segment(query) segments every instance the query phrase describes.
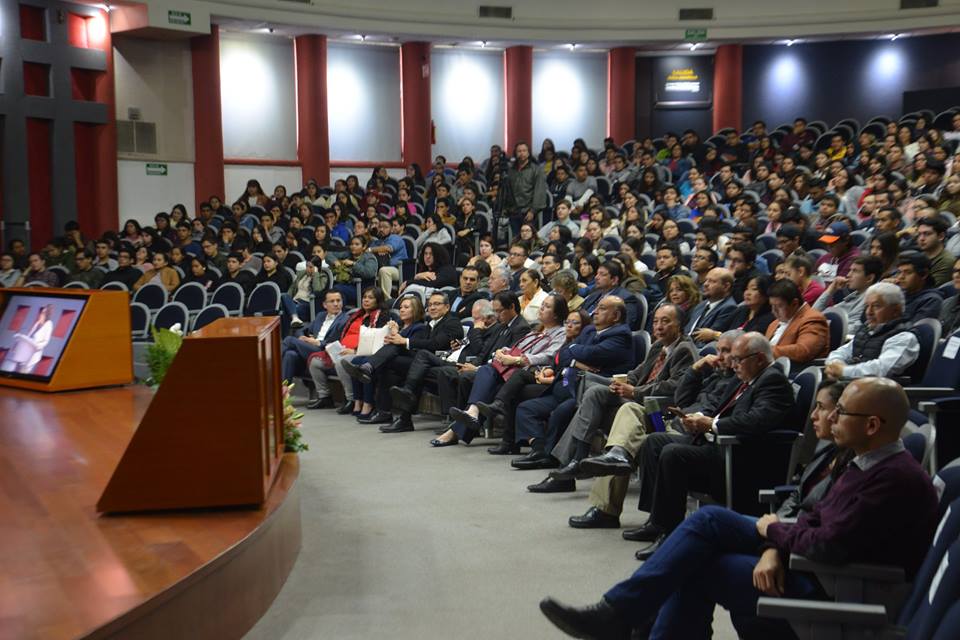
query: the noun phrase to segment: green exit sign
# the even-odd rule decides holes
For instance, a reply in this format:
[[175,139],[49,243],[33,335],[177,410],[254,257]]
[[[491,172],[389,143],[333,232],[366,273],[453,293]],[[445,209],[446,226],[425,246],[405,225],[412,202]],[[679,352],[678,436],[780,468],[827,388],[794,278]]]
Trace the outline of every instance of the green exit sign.
[[182,11],[172,10],[168,10],[168,23],[173,25],[190,26],[192,22],[191,13]]
[[688,42],[702,42],[707,40],[707,28],[692,28],[690,29],[686,29],[684,39]]
[[168,168],[167,164],[163,163],[146,163],[146,175],[151,176],[168,176]]

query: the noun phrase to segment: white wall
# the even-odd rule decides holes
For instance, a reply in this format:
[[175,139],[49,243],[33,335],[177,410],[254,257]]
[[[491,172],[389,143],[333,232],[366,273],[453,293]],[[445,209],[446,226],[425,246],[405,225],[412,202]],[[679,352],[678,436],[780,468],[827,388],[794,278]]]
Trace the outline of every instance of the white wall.
[[532,75],[532,108],[533,112],[531,148],[534,153],[538,153],[543,139],[548,137],[552,139],[557,149],[570,149],[575,138],[582,137],[590,148],[600,148],[606,131],[607,92],[607,55],[602,53],[558,52],[534,52],[533,56]]
[[[372,169],[368,167],[358,168],[360,167],[339,167],[330,169],[330,187],[339,179],[345,179],[350,175],[357,175],[361,185],[365,186],[372,173]],[[388,175],[398,180],[406,175],[405,168],[387,168]]]
[[161,211],[169,212],[175,204],[184,204],[191,215],[195,215],[194,168],[193,163],[165,162],[168,172],[166,176],[146,175],[146,162],[120,159],[118,163],[118,186],[119,216],[121,225],[128,219],[135,219],[143,225],[153,226],[155,214]]
[[331,160],[350,161],[398,161],[401,156],[401,114],[399,49],[395,47],[329,43],[327,55],[327,98],[330,154]]
[[225,33],[220,40],[221,96],[225,158],[252,158],[276,160],[295,160],[297,156],[297,138],[294,59],[293,40],[283,37],[243,35]]
[[259,181],[263,189],[268,195],[272,195],[274,188],[279,185],[284,185],[289,193],[301,189],[303,184],[301,167],[234,165],[226,165],[224,173],[226,194],[225,199],[228,205],[237,199],[244,191],[248,180],[255,179]]
[[490,144],[504,144],[504,64],[502,51],[482,51],[458,49],[433,49],[431,53],[431,107],[436,128],[436,141],[432,153],[445,155],[449,162],[458,162],[463,156],[470,155],[477,161],[488,156]]
[[194,158],[194,140],[192,74],[190,44],[188,40],[147,40],[118,34],[113,40],[115,59],[116,118],[128,120],[128,107],[137,107],[141,110],[142,121],[157,123],[157,154],[149,157],[153,159],[192,162]]

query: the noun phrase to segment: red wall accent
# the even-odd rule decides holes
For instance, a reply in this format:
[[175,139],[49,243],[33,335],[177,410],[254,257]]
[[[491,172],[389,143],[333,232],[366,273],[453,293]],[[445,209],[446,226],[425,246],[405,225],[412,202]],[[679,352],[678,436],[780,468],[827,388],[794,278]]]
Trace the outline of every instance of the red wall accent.
[[223,138],[221,103],[219,29],[217,25],[211,25],[211,35],[191,39],[194,108],[195,152],[195,187],[196,205],[211,195],[217,195],[229,204],[229,200],[225,198]]
[[28,164],[32,250],[39,250],[53,235],[52,178],[52,121],[34,118],[27,118],[27,160]]
[[26,95],[48,97],[50,94],[50,65],[31,62],[23,62],[23,69],[24,91]]
[[72,99],[82,101],[96,101],[98,78],[104,73],[95,70],[76,68],[70,68],[71,79]]
[[619,144],[636,137],[636,49],[632,47],[618,47],[610,50],[608,54],[608,110],[607,135],[613,138]]
[[297,139],[298,159],[302,169],[303,185],[310,179],[315,179],[322,185],[329,184],[330,176],[329,141],[327,95],[327,38],[323,35],[306,35],[295,38],[296,81],[297,101]]
[[95,151],[97,144],[98,130],[102,125],[83,123],[74,123],[75,174],[77,195],[76,200],[76,219],[83,233],[87,236],[93,233],[97,225],[97,217],[95,201],[98,171],[97,160]]
[[740,131],[742,123],[742,45],[736,44],[718,46],[714,62],[714,94],[713,131],[723,128],[732,127]]
[[535,152],[532,145],[532,46],[514,46],[506,49],[504,59],[505,109],[505,151],[510,155],[516,143],[522,140],[531,145],[531,152]]
[[35,6],[20,4],[19,10],[21,37],[25,39],[45,41],[46,39],[44,19],[45,21],[45,12],[43,8]]
[[[84,20],[88,30],[87,47],[104,50],[106,57],[106,72],[96,72],[94,76],[93,99],[107,106],[107,122],[102,125],[92,125],[89,144],[85,150],[91,164],[95,169],[94,179],[89,185],[92,207],[85,219],[77,218],[85,234],[94,234],[98,236],[104,232],[119,227],[117,144],[115,109],[114,66],[112,43],[105,11]],[[78,181],[78,203],[83,195],[83,185]]]
[[88,47],[87,21],[85,17],[68,11],[67,16],[68,42],[73,46],[84,48]]
[[401,73],[402,129],[401,127],[402,159],[405,164],[417,162],[426,173],[432,163],[431,130],[430,53],[430,44],[423,42],[402,43],[400,53]]

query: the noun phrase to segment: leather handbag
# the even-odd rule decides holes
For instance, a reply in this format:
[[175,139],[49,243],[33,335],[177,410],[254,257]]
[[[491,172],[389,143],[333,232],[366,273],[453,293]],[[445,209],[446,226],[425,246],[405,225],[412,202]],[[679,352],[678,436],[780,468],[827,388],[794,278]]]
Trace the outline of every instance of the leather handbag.
[[[500,375],[505,382],[521,367],[517,365],[506,365],[495,359],[491,361],[491,365]],[[505,353],[510,356],[519,357],[523,355],[522,351],[515,347],[508,349]]]

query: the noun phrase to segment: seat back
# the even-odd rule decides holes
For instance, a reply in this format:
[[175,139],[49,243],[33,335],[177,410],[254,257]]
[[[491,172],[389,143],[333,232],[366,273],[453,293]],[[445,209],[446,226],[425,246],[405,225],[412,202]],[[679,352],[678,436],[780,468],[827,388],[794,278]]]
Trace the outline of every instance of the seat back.
[[186,332],[188,328],[188,323],[189,313],[187,307],[183,304],[179,302],[169,302],[158,311],[154,319],[153,324],[154,328],[159,329],[169,329],[178,323],[182,331]]
[[220,304],[227,308],[230,316],[238,316],[242,315],[245,297],[243,288],[237,283],[233,282],[227,282],[220,285],[215,291],[210,302],[213,304]]
[[[939,561],[929,583],[925,585],[914,584],[914,592],[919,585],[923,587],[923,594],[907,625],[907,637],[921,639],[930,638],[948,609],[956,603],[960,597],[960,540],[955,537],[945,540],[949,543],[945,552],[940,555]],[[934,544],[927,556],[938,550]]]
[[203,309],[206,303],[206,290],[199,282],[188,282],[181,285],[175,292],[172,300],[183,303],[191,313],[196,313]]
[[922,378],[921,386],[938,387],[950,387],[956,389],[960,386],[960,358],[955,357],[951,358],[944,357],[944,352],[954,339],[960,339],[960,332],[956,332],[934,349]]
[[118,281],[113,281],[102,285],[100,288],[102,290],[121,290],[129,293],[129,288],[125,283]]
[[256,286],[250,296],[247,306],[247,315],[275,315],[279,313],[280,309],[280,298],[281,294],[278,284],[271,282],[262,282]]
[[[912,330],[917,337],[920,345],[920,351],[916,362],[903,373],[914,383],[925,380],[927,372],[931,367],[931,363],[936,353],[942,330],[942,326],[938,319],[926,318],[914,323]],[[929,386],[944,386],[943,381],[939,380]],[[956,388],[955,383],[948,386]]]
[[960,534],[960,497],[947,505],[941,517],[932,543],[915,577],[913,590],[899,614],[898,625],[903,626],[909,626],[923,601],[927,600],[930,585],[944,555]]
[[133,302],[138,302],[145,305],[154,313],[160,310],[165,304],[167,300],[167,292],[164,287],[156,283],[147,283],[140,287],[135,293],[133,297]]
[[938,495],[941,515],[946,510],[947,506],[960,497],[960,458],[956,458],[937,472],[933,479],[933,483]]
[[634,351],[634,362],[638,364],[644,361],[649,351],[651,343],[651,338],[648,332],[644,330],[640,330],[636,331],[633,331],[632,335]]
[[90,288],[88,284],[84,282],[78,281],[72,281],[63,286],[64,288],[73,289],[88,289]]
[[822,377],[822,371],[816,367],[807,367],[798,374],[793,382],[797,393],[795,414],[796,424],[801,425],[802,435],[793,445],[788,464],[788,471],[787,478],[791,478],[798,468],[807,464],[812,458],[816,450],[818,439],[815,433],[811,418],[812,411],[816,401],[816,391],[820,384]]
[[847,313],[841,309],[826,309],[823,313],[828,322],[830,343],[830,350],[833,351],[843,344],[846,340],[849,324]]
[[212,304],[203,308],[197,315],[193,322],[191,329],[193,331],[203,328],[217,319],[227,317],[229,313],[228,309],[224,306],[220,304]]
[[141,303],[135,302],[131,302],[130,306],[131,322],[131,335],[134,340],[145,339],[149,336],[150,315],[150,309]]
[[777,266],[781,264],[784,260],[783,252],[778,249],[774,248],[765,251],[760,254],[766,261],[771,274],[775,273]]

